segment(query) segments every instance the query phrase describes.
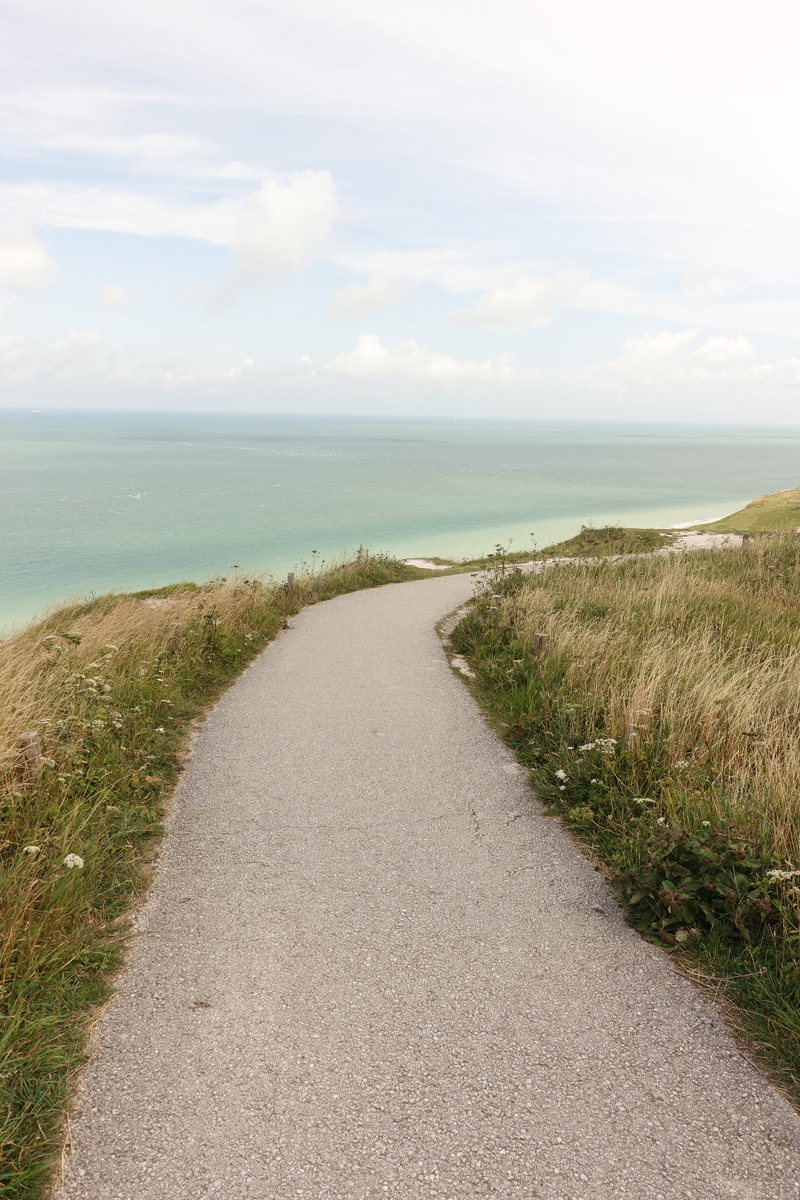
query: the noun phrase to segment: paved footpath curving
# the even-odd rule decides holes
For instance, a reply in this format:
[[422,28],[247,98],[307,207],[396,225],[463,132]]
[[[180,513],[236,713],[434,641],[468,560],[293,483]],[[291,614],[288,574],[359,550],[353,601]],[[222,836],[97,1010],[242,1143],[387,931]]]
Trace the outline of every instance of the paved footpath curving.
[[176,795],[174,817],[121,992],[96,1030],[94,1058],[82,1077],[61,1198],[114,1200],[317,1200],[475,1196],[656,1200],[728,1197],[786,1200],[800,1196],[800,1118],[737,1051],[715,1009],[671,969],[665,956],[631,932],[603,883],[555,821],[542,817],[520,767],[485,724],[467,690],[447,665],[433,625],[471,593],[469,575],[395,585],[338,598],[302,612],[217,705],[196,741],[194,754]]

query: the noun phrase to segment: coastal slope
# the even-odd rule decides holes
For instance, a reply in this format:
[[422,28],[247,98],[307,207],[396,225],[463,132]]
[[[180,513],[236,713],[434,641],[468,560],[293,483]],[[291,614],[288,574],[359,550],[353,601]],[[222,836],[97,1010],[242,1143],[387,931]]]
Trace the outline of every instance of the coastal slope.
[[742,509],[719,520],[703,526],[704,530],[722,533],[730,532],[734,533],[779,532],[800,529],[800,488],[793,488],[757,497]]

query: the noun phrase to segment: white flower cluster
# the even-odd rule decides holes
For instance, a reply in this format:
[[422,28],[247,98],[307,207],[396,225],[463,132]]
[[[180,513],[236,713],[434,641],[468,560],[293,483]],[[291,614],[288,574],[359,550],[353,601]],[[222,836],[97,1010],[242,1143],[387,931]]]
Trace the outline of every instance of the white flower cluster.
[[616,739],[610,738],[599,738],[594,741],[579,746],[578,750],[582,752],[589,752],[599,748],[604,755],[610,756],[615,754]]
[[63,860],[63,865],[68,869],[78,868],[79,869],[84,867],[84,860],[78,855],[70,852]]
[[555,771],[555,775],[559,780],[566,781],[568,779],[566,772],[562,769]]
[[88,676],[80,672],[73,672],[69,677],[75,682],[78,692],[82,691],[86,694],[100,698],[106,698],[112,689],[111,685],[102,675],[95,677]]
[[794,870],[788,871],[777,869],[772,869],[766,873],[766,878],[772,880],[787,881],[797,876],[800,876],[800,870]]
[[656,802],[652,799],[643,797],[633,798],[633,803],[642,804],[653,804]]

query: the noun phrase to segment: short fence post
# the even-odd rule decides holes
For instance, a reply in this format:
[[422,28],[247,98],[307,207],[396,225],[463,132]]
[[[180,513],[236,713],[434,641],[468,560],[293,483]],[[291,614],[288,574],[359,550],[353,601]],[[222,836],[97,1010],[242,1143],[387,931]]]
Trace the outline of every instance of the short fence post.
[[742,545],[750,541],[750,534],[745,532],[742,536]]
[[547,643],[548,639],[546,634],[542,633],[536,633],[534,636],[534,642],[533,651],[535,656],[544,656],[547,652]]
[[19,788],[24,791],[29,790],[34,786],[42,767],[42,756],[40,736],[37,731],[30,731],[17,738],[16,746],[19,751],[18,762],[18,768],[20,777]]
[[171,628],[171,632],[168,645],[169,651],[173,653],[176,652],[180,645],[182,638],[182,622],[173,622]]
[[295,585],[295,572],[289,572],[287,576],[287,586],[291,588]]

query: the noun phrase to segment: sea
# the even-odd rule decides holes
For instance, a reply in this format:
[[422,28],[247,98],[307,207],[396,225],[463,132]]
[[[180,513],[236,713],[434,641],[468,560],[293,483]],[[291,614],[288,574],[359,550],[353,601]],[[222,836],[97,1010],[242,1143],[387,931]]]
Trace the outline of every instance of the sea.
[[268,572],[276,578],[362,547],[403,557],[474,557],[502,544],[521,551],[578,533],[581,525],[614,523],[659,527],[707,521],[737,510],[756,495],[800,485],[800,428],[401,418],[1,409],[0,414],[0,628],[5,634],[67,597],[86,597],[115,589],[136,589],[239,572]]

